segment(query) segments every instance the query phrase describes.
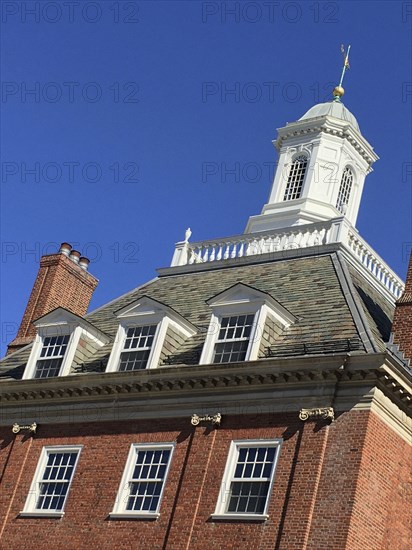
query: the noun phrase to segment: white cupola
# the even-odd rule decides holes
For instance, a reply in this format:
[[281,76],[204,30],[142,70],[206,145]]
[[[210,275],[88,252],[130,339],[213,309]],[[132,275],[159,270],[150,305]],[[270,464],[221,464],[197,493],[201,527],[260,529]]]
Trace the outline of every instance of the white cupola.
[[343,216],[355,227],[366,175],[372,170],[372,165],[378,158],[372,147],[362,135],[357,120],[341,101],[342,88],[337,87],[334,91],[334,101],[317,104],[310,109],[298,120],[278,129],[278,136],[274,144],[279,153],[279,159],[268,203],[264,206],[261,214],[249,218],[245,233],[259,232],[324,221]]

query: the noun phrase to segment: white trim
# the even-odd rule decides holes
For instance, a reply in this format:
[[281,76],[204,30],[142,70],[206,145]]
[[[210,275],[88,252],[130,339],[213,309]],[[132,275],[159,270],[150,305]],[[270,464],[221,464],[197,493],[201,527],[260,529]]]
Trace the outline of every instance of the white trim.
[[[160,514],[159,512],[172,460],[173,454],[176,444],[175,442],[166,442],[164,443],[135,443],[131,445],[113,508],[112,512],[109,515],[110,518],[127,519],[125,518],[148,519],[157,519]],[[170,454],[165,473],[163,478],[161,491],[156,511],[152,512],[142,511],[130,511],[126,510],[126,506],[129,496],[129,485],[135,465],[136,456],[139,450],[169,450]]]
[[58,308],[38,319],[35,323],[37,330],[37,334],[34,342],[23,374],[22,379],[29,379],[34,378],[38,359],[39,359],[44,343],[44,339],[48,337],[70,336],[62,362],[58,376],[66,376],[70,374],[70,370],[77,350],[80,339],[83,335],[88,340],[98,347],[101,347],[109,342],[109,337],[90,323],[78,316],[62,308]]
[[209,517],[214,520],[230,520],[241,521],[239,520],[246,521],[267,521],[270,515],[264,514],[242,514],[213,514]]
[[[264,440],[260,439],[256,440],[233,440],[230,447],[217,502],[215,512],[210,516],[214,519],[228,519],[240,521],[245,520],[266,520],[268,517],[268,510],[278,461],[282,443],[282,439],[278,439]],[[254,514],[250,512],[241,513],[231,512],[226,512],[229,502],[225,497],[229,493],[237,464],[240,449],[252,447],[275,448],[275,454],[271,473],[269,481],[269,489],[266,498],[265,507],[263,513]]]
[[136,515],[136,513],[115,513],[111,512],[109,515],[109,518],[114,520],[119,519],[143,519],[156,520],[160,517],[160,513],[139,513],[139,515]]
[[23,511],[19,513],[19,517],[35,517],[42,518],[40,517],[51,518],[61,518],[64,516],[64,512],[42,512],[40,509],[39,511],[27,512]]
[[239,306],[233,306],[227,310],[226,306],[224,309],[218,308],[213,312],[206,339],[203,348],[199,364],[212,364],[216,343],[217,343],[222,320],[223,318],[240,315],[253,315],[254,317],[245,358],[245,362],[249,360],[255,339],[256,332],[257,332],[256,316],[257,311],[243,306],[239,308]]
[[[41,328],[38,329],[38,333],[35,340],[23,374],[22,379],[30,379],[34,378],[38,361],[43,347],[45,338],[49,338],[63,336],[70,336],[62,362],[58,376],[67,375],[69,372],[72,361],[79,341],[81,330],[79,334],[75,336],[76,330],[71,333],[67,326],[65,331],[61,330],[53,332],[49,330],[45,331]],[[69,363],[69,358],[71,359]]]
[[[56,517],[60,517],[63,515],[72,484],[83,445],[62,445],[58,446],[43,446],[35,472],[25,504],[23,511],[20,512],[20,516]],[[42,483],[49,455],[52,453],[60,453],[58,452],[67,453],[76,452],[77,454],[71,477],[68,483],[68,487],[63,506],[61,510],[53,510],[49,509],[45,510],[36,508],[36,504],[38,497],[38,487],[40,483]]]
[[172,326],[186,337],[193,336],[196,332],[196,328],[177,313],[160,303],[147,297],[142,298],[123,308],[118,312],[119,326],[106,369],[106,372],[116,372],[119,367],[121,353],[123,352],[128,329],[135,327],[153,325],[157,325],[149,357],[148,358],[146,369],[154,368],[158,367],[165,338],[169,326]]
[[244,361],[257,360],[264,326],[269,313],[282,328],[287,328],[295,321],[295,317],[288,311],[270,295],[248,286],[241,283],[238,283],[213,298],[207,302],[210,306],[212,310],[211,318],[208,329],[199,364],[211,364],[213,360],[214,352],[220,329],[222,318],[238,315],[254,315],[253,324],[249,340],[249,344]]

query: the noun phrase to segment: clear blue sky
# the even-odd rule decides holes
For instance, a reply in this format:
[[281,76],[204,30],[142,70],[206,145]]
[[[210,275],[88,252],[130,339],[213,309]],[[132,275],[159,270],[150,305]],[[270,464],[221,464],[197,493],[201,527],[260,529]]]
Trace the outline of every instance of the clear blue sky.
[[[192,241],[243,233],[248,216],[259,213],[268,196],[276,154],[272,144],[277,128],[300,117],[314,103],[328,99],[332,84],[339,79],[341,67],[340,43],[351,44],[351,68],[345,83],[345,104],[357,118],[364,136],[371,142],[380,158],[367,179],[357,226],[363,236],[400,276],[406,275],[406,252],[411,242],[411,147],[412,73],[412,3],[391,1],[217,2],[181,1],[1,2],[1,72],[2,82],[1,125],[1,342],[3,350],[19,324],[37,271],[40,254],[53,252],[61,241],[69,241],[93,260],[90,271],[101,280],[92,300],[92,309],[154,277],[156,267],[169,266],[176,241],[181,240],[188,225],[193,229]],[[205,175],[205,163],[216,168],[216,175]],[[224,173],[233,168],[240,174]]]

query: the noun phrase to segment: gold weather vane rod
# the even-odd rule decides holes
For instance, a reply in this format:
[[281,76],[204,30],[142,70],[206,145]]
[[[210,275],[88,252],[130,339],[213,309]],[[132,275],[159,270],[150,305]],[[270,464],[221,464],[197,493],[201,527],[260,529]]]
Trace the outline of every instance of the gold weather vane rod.
[[342,43],[341,48],[341,52],[343,56],[343,66],[340,80],[339,84],[333,91],[333,95],[336,101],[339,101],[340,99],[344,94],[344,90],[342,86],[342,85],[346,70],[350,70],[349,59],[349,54],[351,46],[349,44],[346,54],[345,53],[344,45]]

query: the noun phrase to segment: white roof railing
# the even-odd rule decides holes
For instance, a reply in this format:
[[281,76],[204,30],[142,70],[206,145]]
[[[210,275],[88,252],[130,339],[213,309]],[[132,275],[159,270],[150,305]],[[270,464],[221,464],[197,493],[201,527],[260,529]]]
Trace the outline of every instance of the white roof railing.
[[400,297],[404,288],[403,282],[400,278],[368,244],[365,240],[361,238],[356,229],[343,216],[331,220],[269,231],[245,234],[235,236],[190,243],[187,236],[191,234],[186,232],[186,240],[177,243],[171,264],[171,267],[213,262],[216,263],[231,259],[270,254],[286,250],[302,249],[336,243],[342,243],[347,252],[346,256],[353,264],[359,268],[375,287],[384,292],[392,302]]

